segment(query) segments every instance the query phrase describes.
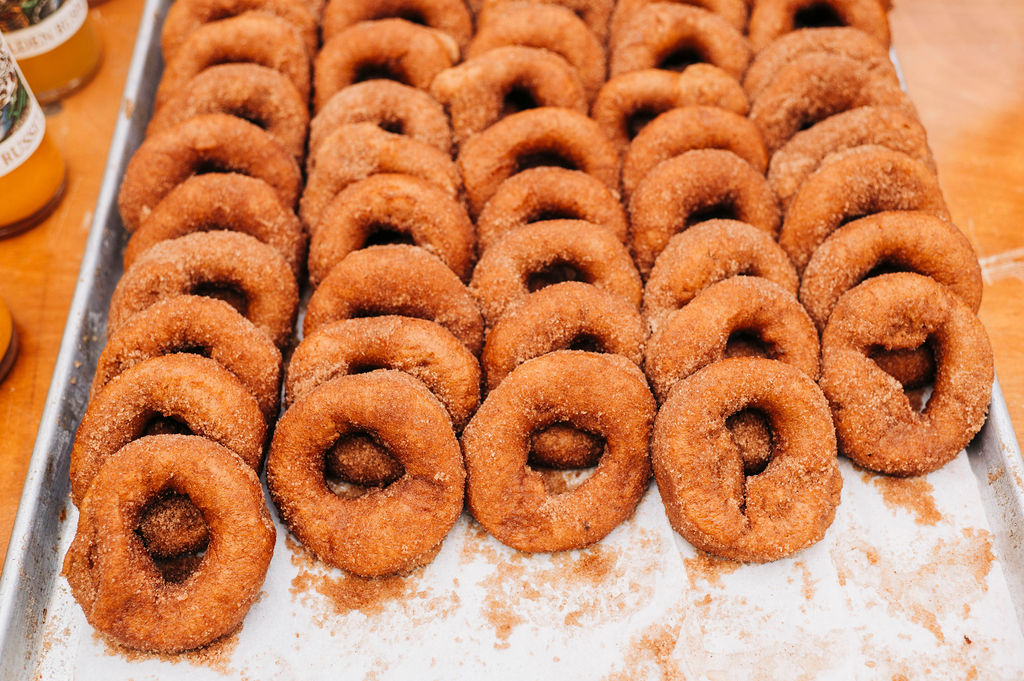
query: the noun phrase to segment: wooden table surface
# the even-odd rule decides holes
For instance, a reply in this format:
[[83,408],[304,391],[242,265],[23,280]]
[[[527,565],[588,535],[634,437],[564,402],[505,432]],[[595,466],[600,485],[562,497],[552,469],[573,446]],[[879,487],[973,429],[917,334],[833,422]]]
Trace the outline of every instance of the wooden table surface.
[[[952,216],[978,249],[986,286],[981,314],[995,347],[996,369],[1017,431],[1024,429],[1024,366],[1019,328],[1024,320],[1024,148],[1024,2],[1002,0],[896,0],[891,16],[893,39],[912,96],[929,135]],[[138,0],[111,0],[91,11],[106,48],[105,62],[97,78],[48,117],[48,124],[69,162],[68,194],[57,211],[44,224],[23,235],[0,242],[0,296],[10,305],[21,342],[21,353],[10,376],[0,385],[0,557],[5,553],[79,267],[122,92],[142,3]]]

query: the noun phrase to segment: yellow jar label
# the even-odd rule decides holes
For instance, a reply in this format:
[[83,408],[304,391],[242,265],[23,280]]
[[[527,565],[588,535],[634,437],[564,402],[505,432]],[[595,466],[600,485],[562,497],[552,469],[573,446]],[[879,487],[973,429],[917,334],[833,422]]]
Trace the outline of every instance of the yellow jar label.
[[33,154],[42,141],[45,130],[45,117],[40,107],[25,82],[24,78],[13,59],[2,36],[0,36],[0,176],[6,175],[19,166]]
[[88,11],[87,0],[0,0],[0,30],[6,38],[15,59],[25,59],[37,56],[50,51],[67,41],[84,24]]

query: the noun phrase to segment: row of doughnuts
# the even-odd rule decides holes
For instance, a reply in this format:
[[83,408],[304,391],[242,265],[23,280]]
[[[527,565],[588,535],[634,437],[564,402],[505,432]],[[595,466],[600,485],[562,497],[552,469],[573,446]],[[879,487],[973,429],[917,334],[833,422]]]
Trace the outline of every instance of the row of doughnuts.
[[[70,467],[73,501],[79,508],[79,524],[63,568],[72,590],[92,625],[122,644],[150,651],[175,652],[202,646],[237,628],[257,597],[272,555],[276,535],[258,477],[268,434],[279,412],[283,351],[290,346],[298,303],[298,279],[305,267],[307,239],[295,210],[300,188],[308,122],[310,51],[315,47],[316,26],[312,11],[298,0],[275,2],[272,12],[249,12],[229,17],[217,3],[179,0],[171,7],[161,36],[166,66],[145,139],[126,167],[118,200],[123,223],[131,235],[124,254],[124,275],[114,290],[108,314],[107,342],[100,356],[87,410],[75,436]],[[201,606],[180,609],[179,601]]]
[[303,339],[290,359],[285,384],[286,409],[277,426],[267,459],[267,482],[274,502],[292,534],[317,557],[331,565],[365,577],[402,573],[430,561],[462,510],[466,475],[457,436],[479,404],[480,374],[477,357],[483,334],[482,320],[465,284],[477,256],[473,225],[460,200],[462,182],[451,156],[452,133],[443,107],[424,91],[437,73],[451,65],[473,30],[469,10],[457,2],[426,4],[422,25],[392,15],[373,4],[331,0],[325,8],[322,26],[324,44],[314,61],[314,99],[306,182],[298,212],[311,237],[308,270],[313,292],[304,315]]

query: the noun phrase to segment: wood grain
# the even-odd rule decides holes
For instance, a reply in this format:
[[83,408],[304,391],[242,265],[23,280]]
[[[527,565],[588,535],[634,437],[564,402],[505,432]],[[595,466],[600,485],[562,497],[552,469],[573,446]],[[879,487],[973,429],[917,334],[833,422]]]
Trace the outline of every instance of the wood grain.
[[[981,313],[995,348],[997,370],[1017,431],[1024,428],[1024,349],[1018,339],[1024,315],[1024,115],[1024,4],[999,0],[897,0],[891,18],[894,41],[912,97],[918,107],[938,163],[941,181],[955,221],[968,234],[978,251],[987,283]],[[116,116],[142,5],[138,0],[111,0],[91,13],[104,39],[106,61],[95,81],[61,105],[60,111],[47,119],[68,159],[70,171],[67,197],[55,214],[37,229],[0,243],[0,294],[11,306],[23,348],[13,371],[0,388],[0,556],[5,552],[71,298]]]

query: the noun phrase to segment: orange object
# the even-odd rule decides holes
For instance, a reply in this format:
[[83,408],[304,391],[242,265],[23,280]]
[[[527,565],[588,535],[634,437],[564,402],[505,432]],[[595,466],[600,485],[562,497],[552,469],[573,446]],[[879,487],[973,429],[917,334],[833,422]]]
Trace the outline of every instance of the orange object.
[[45,104],[58,100],[81,87],[94,76],[100,65],[102,54],[101,43],[89,17],[87,0],[52,0],[38,5],[47,8],[30,10],[17,4],[10,4],[0,12],[0,28],[31,89],[35,92],[38,101]]
[[55,208],[63,194],[66,166],[62,156],[46,133],[46,119],[2,37],[0,37],[0,197],[0,237],[20,232],[36,224]]
[[18,344],[12,318],[8,309],[2,300],[0,300],[0,382],[8,374],[14,362],[17,352]]

